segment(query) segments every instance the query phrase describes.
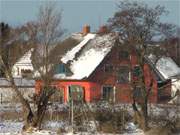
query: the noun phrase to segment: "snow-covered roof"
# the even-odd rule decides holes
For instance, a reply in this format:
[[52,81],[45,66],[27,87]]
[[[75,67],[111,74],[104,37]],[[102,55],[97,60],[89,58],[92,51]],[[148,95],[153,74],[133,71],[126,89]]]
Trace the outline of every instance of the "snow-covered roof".
[[13,65],[12,70],[13,77],[22,77],[21,71],[22,69],[25,70],[29,70],[33,71],[33,69],[34,69],[31,61],[31,57],[33,49],[31,49],[23,55],[17,62]]
[[[34,87],[35,83],[35,81],[31,79],[18,78],[14,78],[14,79],[16,86],[21,87]],[[4,78],[0,78],[0,87],[10,87],[10,82],[8,81],[6,81],[8,80]]]
[[[70,70],[71,70],[73,74],[70,76],[65,76],[61,74],[59,74],[55,75],[56,78],[65,79],[79,79],[79,80],[87,77],[91,74],[102,61],[105,57],[110,51],[114,44],[115,38],[114,40],[114,36],[110,33],[110,34],[101,35],[89,34],[86,36],[85,36],[83,41],[71,50],[62,58],[62,60],[64,63],[68,63],[70,60]],[[78,53],[80,52],[82,53],[78,54],[78,57],[76,57],[77,53]]]
[[61,61],[65,63],[66,63],[70,60],[73,60],[75,56],[76,53],[86,44],[92,39],[95,37],[95,34],[88,33],[90,34],[87,34],[81,42],[71,50],[66,53],[65,56],[62,57]]
[[24,65],[31,66],[33,69],[31,62],[31,57],[33,49],[31,49],[23,55],[14,65],[15,66],[20,65],[18,66]]
[[[161,74],[165,79],[170,79],[175,77],[176,76],[180,76],[180,67],[178,67],[178,65],[169,57],[164,56],[160,58],[159,57],[159,61],[158,59],[155,65],[156,68]],[[154,63],[156,58],[155,57],[154,55],[150,55],[148,58]]]

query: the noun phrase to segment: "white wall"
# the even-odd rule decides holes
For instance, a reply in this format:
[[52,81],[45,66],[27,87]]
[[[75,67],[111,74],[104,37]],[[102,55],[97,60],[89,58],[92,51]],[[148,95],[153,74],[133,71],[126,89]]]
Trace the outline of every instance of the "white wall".
[[177,90],[180,90],[180,80],[174,79],[171,80],[172,84],[172,89],[171,96],[174,97]]
[[[17,101],[18,98],[17,97],[15,93],[12,89],[13,88],[7,87],[0,87],[0,103],[2,99],[2,102],[12,102]],[[35,92],[35,88],[31,87],[32,88],[19,88],[20,90],[23,94],[26,99],[30,100],[29,96],[32,97]]]

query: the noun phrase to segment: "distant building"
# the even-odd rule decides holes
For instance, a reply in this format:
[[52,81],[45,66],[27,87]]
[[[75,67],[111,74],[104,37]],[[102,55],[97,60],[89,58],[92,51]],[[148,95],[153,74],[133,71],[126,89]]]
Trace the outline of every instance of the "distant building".
[[30,50],[23,55],[13,66],[12,70],[12,74],[14,78],[22,78],[26,77],[31,76],[34,70],[32,65],[31,60],[32,49]]

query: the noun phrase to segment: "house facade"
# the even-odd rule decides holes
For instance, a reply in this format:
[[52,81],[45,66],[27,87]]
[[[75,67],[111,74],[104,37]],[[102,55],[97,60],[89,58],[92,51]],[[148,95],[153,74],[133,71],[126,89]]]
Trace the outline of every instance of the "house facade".
[[[69,67],[71,74],[64,73],[67,70],[61,70],[61,73],[57,73],[54,77],[54,82],[53,80],[52,86],[56,87],[59,91],[61,96],[61,100],[66,103],[72,98],[75,100],[79,100],[80,99],[86,102],[93,102],[99,100],[105,100],[116,103],[116,102],[125,103],[131,103],[133,94],[137,98],[141,98],[140,89],[137,84],[136,90],[132,89],[132,83],[136,83],[137,78],[140,74],[137,59],[135,52],[124,45],[116,42],[116,33],[96,34],[91,33],[85,34],[83,32],[84,38],[78,45],[74,47],[65,54],[60,60],[65,64],[61,64],[61,69],[64,69],[65,65],[69,65]],[[169,79],[163,79],[158,71],[147,60],[147,64],[144,65],[144,69],[146,88],[150,87],[152,80],[153,84],[150,94],[149,101],[152,103],[156,103],[168,98],[171,93],[171,83]],[[37,95],[43,86],[42,81],[37,79],[35,86]],[[166,87],[162,87],[166,85]]]
[[[133,91],[132,84],[138,82],[138,78],[141,73],[139,73],[140,71],[135,53],[135,52],[129,50],[125,47],[115,46],[102,62],[89,77],[89,80],[101,84],[101,88],[102,98],[110,98],[115,102],[123,102],[127,103],[128,102],[132,102],[132,98],[134,93],[135,93],[136,98],[141,98],[140,91],[140,86],[137,85],[137,87],[136,91]],[[154,103],[158,101],[158,91],[157,80],[156,80],[154,72],[152,71],[151,70],[148,64],[147,64],[145,65],[144,66],[144,71],[146,86],[150,87],[151,80],[153,80],[153,87],[150,98],[150,102]]]

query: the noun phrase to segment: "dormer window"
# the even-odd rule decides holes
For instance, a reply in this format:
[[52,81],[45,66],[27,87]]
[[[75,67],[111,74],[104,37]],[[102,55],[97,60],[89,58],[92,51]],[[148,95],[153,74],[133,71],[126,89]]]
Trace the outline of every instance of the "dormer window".
[[121,50],[118,55],[119,59],[129,59],[129,52],[124,50]]
[[55,71],[57,74],[61,74],[66,73],[66,68],[64,64],[60,64],[56,65]]

